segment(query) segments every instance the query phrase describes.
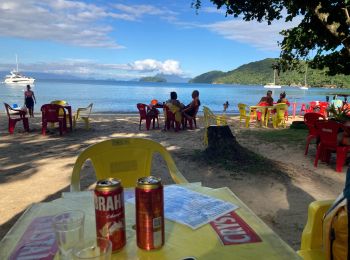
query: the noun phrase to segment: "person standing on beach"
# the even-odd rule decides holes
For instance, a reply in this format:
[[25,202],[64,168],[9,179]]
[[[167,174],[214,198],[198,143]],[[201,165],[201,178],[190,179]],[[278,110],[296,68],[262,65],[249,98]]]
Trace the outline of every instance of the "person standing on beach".
[[31,89],[30,85],[27,85],[27,91],[24,92],[25,104],[25,105],[29,111],[29,113],[30,117],[34,117],[34,112],[33,114],[34,108],[34,103],[36,103],[36,99],[34,93]]

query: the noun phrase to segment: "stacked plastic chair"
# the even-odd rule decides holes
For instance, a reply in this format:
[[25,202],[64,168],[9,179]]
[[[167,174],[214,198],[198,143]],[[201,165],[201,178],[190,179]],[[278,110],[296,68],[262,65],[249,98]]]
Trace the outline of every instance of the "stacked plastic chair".
[[220,126],[227,125],[227,121],[226,116],[220,116],[214,115],[214,114],[208,107],[204,106],[203,105],[204,121],[205,128],[204,139],[204,144],[207,145],[208,145],[208,141],[207,130],[210,125],[216,125]]

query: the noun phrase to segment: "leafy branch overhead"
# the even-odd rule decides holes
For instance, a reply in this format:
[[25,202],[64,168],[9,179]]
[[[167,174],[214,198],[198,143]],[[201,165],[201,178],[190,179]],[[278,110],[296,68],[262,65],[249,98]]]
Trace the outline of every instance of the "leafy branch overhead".
[[[253,0],[249,1],[239,0],[210,0],[218,9],[222,8],[226,9],[226,16],[242,17],[246,21],[255,20],[259,22],[266,22],[270,25],[275,20],[283,19],[287,22],[297,18],[302,20],[296,27],[281,32],[285,39],[280,43],[281,49],[280,56],[282,60],[281,64],[284,70],[291,66],[295,67],[300,59],[308,59],[313,55],[308,63],[310,67],[319,69],[328,68],[329,75],[342,74],[350,75],[350,0],[322,0],[316,1],[294,0]],[[201,6],[201,0],[193,0],[192,5],[198,10]]]

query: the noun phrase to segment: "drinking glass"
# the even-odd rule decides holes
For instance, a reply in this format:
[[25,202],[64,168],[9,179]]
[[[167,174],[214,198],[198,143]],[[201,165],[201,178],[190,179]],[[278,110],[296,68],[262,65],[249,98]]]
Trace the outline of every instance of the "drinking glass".
[[58,246],[59,250],[60,259],[67,260],[72,258],[72,252],[74,247],[81,241],[83,241],[84,235],[84,220],[85,216],[83,211],[75,210],[71,210],[55,215],[53,219],[53,225],[55,232]]
[[76,260],[109,260],[111,259],[111,255],[112,245],[111,241],[105,238],[97,237],[99,238],[93,239],[95,240],[85,241],[80,243],[74,248],[73,253],[73,259]]

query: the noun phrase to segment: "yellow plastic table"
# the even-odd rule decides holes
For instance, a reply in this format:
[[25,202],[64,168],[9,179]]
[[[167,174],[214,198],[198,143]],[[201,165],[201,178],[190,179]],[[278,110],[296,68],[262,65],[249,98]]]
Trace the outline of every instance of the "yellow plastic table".
[[[270,113],[274,108],[274,106],[261,106],[255,105],[257,106],[251,106],[249,107],[250,111],[250,115],[253,116],[256,111],[262,112],[261,113],[261,126],[265,125],[265,127],[267,127],[269,118],[270,117]],[[257,116],[256,114],[255,116]]]
[[[237,197],[227,187],[216,189],[207,188],[197,185],[187,185],[189,189],[233,203],[239,207],[235,212],[260,238],[261,242],[230,245],[223,245],[218,235],[209,223],[195,230],[181,224],[168,220],[165,221],[165,244],[161,249],[147,252],[138,248],[136,244],[136,235],[133,226],[135,223],[135,205],[127,203],[125,204],[126,212],[126,224],[127,244],[122,250],[113,254],[112,259],[170,259],[179,260],[188,257],[193,257],[196,259],[242,259],[246,260],[251,259],[266,259],[270,260],[277,259],[300,259],[296,252],[290,247],[260,219]],[[7,259],[13,250],[31,221],[36,217],[43,216],[53,215],[66,210],[77,209],[83,210],[86,214],[85,221],[85,239],[92,238],[96,235],[93,196],[93,192],[78,192],[74,193],[65,193],[63,197],[50,202],[33,204],[21,217],[0,243],[0,259]]]

